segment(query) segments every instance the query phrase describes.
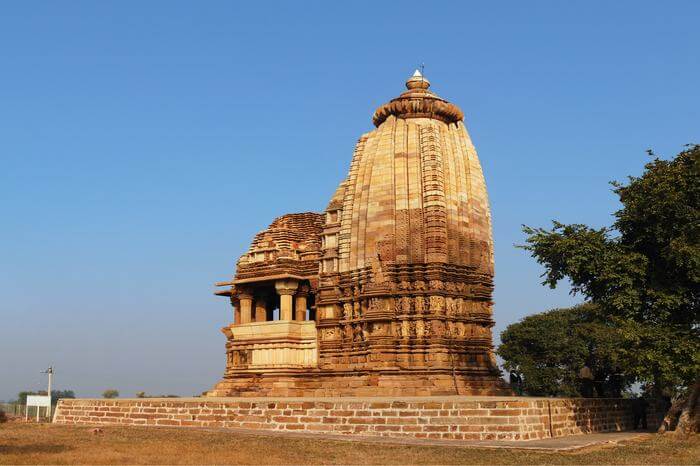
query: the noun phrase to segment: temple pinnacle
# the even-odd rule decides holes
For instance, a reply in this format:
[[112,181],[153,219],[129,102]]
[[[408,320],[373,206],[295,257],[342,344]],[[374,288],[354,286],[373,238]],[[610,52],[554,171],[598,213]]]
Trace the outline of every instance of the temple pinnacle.
[[420,70],[416,69],[412,76],[406,81],[406,87],[409,89],[421,89],[426,90],[430,87],[430,83],[423,75]]

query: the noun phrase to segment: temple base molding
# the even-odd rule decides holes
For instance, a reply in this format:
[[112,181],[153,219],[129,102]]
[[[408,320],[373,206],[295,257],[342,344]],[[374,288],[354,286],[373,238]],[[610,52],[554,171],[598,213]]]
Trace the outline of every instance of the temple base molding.
[[344,373],[314,370],[255,373],[238,371],[228,374],[209,391],[204,393],[204,397],[315,397],[358,396],[376,397],[387,396],[434,396],[467,395],[473,396],[512,395],[511,391],[502,379],[487,373],[460,371],[454,374],[447,371],[402,371],[390,372],[370,371],[366,372],[352,371]]

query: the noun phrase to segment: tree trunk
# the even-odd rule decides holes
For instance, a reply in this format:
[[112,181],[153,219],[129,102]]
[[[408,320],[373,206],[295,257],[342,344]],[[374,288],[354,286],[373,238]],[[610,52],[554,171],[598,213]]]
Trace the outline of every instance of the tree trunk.
[[700,432],[700,378],[698,378],[685,395],[676,400],[666,414],[662,423],[658,430],[659,433],[672,432],[677,435],[688,435],[694,433]]

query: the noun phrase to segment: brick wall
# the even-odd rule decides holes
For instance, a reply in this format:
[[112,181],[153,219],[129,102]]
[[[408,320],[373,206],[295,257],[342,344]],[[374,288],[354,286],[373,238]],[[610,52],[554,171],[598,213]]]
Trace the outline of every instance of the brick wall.
[[[358,398],[312,399],[210,399],[191,398],[169,399],[127,399],[113,400],[91,399],[60,399],[54,418],[55,423],[95,425],[99,424],[192,427],[218,427],[300,432],[466,440],[527,440],[585,433],[625,430],[632,428],[631,401],[619,399],[565,399],[472,397],[441,397],[437,398],[363,399]],[[654,409],[649,409],[649,422],[653,426],[658,420]]]

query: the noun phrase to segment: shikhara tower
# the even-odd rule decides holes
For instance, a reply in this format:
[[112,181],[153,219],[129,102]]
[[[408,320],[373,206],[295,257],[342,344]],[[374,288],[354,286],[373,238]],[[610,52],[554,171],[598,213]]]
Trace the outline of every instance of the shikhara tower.
[[255,237],[249,251],[239,259],[233,281],[217,284],[228,288],[216,294],[229,296],[234,307],[234,323],[222,329],[227,338],[227,365],[224,377],[207,396],[286,396],[508,394],[494,360],[491,341],[493,274],[493,246],[488,198],[480,163],[464,124],[462,110],[430,91],[430,83],[417,71],[406,83],[407,91],[377,109],[372,120],[377,128],[361,136],[356,146],[347,178],[340,183],[325,212],[283,215]]

